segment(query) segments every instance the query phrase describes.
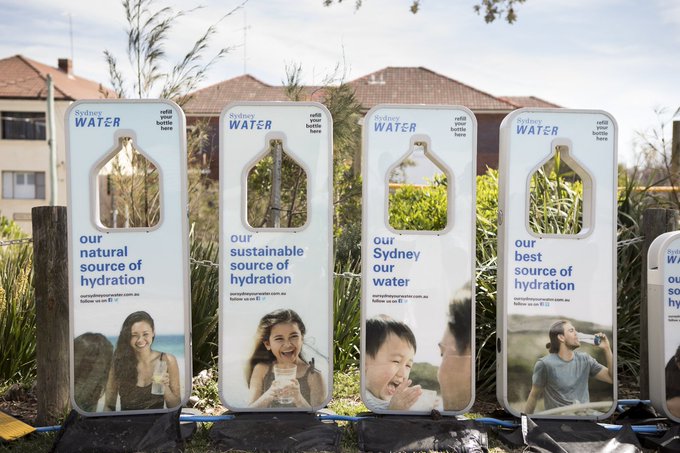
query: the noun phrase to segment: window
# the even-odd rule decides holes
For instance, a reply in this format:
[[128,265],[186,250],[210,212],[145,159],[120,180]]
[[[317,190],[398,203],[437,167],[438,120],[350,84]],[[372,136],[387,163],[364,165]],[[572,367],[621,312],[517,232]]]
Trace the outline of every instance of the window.
[[46,140],[46,128],[45,113],[41,112],[11,112],[5,111],[1,113],[2,135],[2,139],[11,140]]
[[45,172],[28,172],[2,171],[2,197],[5,199],[45,199]]

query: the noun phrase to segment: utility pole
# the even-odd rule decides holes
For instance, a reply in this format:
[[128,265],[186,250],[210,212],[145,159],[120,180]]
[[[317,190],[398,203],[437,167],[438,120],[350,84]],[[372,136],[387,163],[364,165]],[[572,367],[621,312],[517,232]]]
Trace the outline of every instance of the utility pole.
[[678,178],[680,175],[680,108],[679,108],[672,119],[672,131],[671,154],[671,166],[672,182],[674,186],[678,183]]
[[281,190],[282,168],[282,144],[281,140],[273,140],[272,143],[273,147],[272,151],[273,163],[272,173],[271,196],[270,211],[268,219],[268,227],[275,228],[280,228],[281,204]]
[[56,127],[54,103],[54,85],[52,77],[48,73],[47,78],[47,109],[48,131],[48,145],[50,152],[50,192],[49,205],[55,207],[58,199],[57,188],[57,176]]

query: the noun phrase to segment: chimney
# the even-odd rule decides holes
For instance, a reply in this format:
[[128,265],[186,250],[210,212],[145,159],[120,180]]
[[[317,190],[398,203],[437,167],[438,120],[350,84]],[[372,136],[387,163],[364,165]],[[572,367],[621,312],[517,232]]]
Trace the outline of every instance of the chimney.
[[73,76],[73,64],[71,59],[65,58],[62,58],[58,59],[58,68],[67,75],[71,76],[72,74]]

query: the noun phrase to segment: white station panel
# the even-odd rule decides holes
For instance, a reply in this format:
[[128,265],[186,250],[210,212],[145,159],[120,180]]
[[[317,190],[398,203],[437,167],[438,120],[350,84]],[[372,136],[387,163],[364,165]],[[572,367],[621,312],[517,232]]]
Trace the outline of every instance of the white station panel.
[[648,322],[649,392],[653,406],[675,422],[680,422],[680,232],[676,231],[662,234],[654,240],[649,249],[647,274],[648,289]]
[[108,101],[80,101],[73,104],[66,113],[68,182],[68,224],[71,338],[71,391],[73,406],[82,413],[102,415],[169,411],[185,403],[191,390],[190,303],[187,203],[185,118],[181,109],[174,103],[163,100],[141,101],[112,100]]
[[[525,412],[536,417],[556,417],[602,419],[614,412],[616,400],[616,202],[617,174],[616,153],[617,127],[613,118],[605,112],[558,109],[520,109],[507,116],[501,124],[500,136],[501,142],[499,169],[499,212],[497,342],[497,395],[502,405],[515,416]],[[550,224],[555,206],[546,201],[546,196],[558,204],[557,185],[546,183],[539,171],[546,164],[555,166],[546,170],[546,175],[568,166],[572,171],[563,177],[578,181],[570,186],[576,191],[582,190],[582,204],[562,207],[582,212],[573,216],[580,219],[580,228],[563,235],[558,228],[538,227],[533,220]],[[531,214],[530,203],[536,203]]]
[[[314,411],[324,406],[330,398],[332,381],[332,293],[333,289],[332,244],[332,120],[326,108],[318,103],[271,103],[235,103],[226,107],[220,115],[220,303],[220,396],[225,405],[234,411]],[[263,207],[267,214],[266,220],[252,218],[248,211]],[[306,211],[306,219],[288,222],[293,211]],[[292,167],[297,173],[287,173]]]
[[[425,414],[437,409],[451,415],[467,411],[474,399],[474,298],[476,151],[477,124],[475,116],[466,107],[442,106],[379,105],[370,110],[364,120],[363,136],[362,335],[362,397],[368,408],[377,413]],[[412,175],[408,172],[427,158],[446,179],[446,223],[435,231],[424,231],[417,228],[401,230],[398,222],[391,223],[389,211],[390,193],[400,190],[400,184],[394,184],[395,173],[421,187],[433,184],[433,173]],[[412,216],[429,217],[429,212],[417,212],[414,206]]]

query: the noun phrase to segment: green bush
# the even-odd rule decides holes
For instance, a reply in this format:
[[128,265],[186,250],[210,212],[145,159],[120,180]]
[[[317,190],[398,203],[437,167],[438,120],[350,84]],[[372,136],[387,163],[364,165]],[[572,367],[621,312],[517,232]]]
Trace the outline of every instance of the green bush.
[[[636,382],[639,374],[640,297],[641,256],[639,239],[640,232],[639,223],[643,210],[659,202],[637,187],[638,180],[635,176],[627,177],[624,172],[619,182],[624,186],[619,195],[617,264],[618,286],[617,290],[618,304],[618,362],[621,376]],[[477,177],[476,272],[476,313],[477,393],[494,392],[496,376],[496,324],[498,172],[490,168],[485,174]],[[538,171],[533,180],[530,202],[533,210],[530,221],[534,227],[546,232],[567,234],[576,232],[580,229],[582,220],[579,212],[582,200],[582,186],[580,181],[570,182],[552,172]],[[440,196],[444,193],[445,180],[438,180],[426,189],[411,188],[396,191],[391,197],[390,221],[396,229],[435,230],[445,223],[446,208],[443,204],[437,205]],[[549,203],[544,195],[548,193],[559,194],[557,202]],[[426,216],[414,215],[413,211],[427,212]]]
[[[27,243],[4,246],[0,246],[0,342],[3,352],[0,362],[0,381],[27,382],[34,378],[36,369],[35,360],[35,335],[36,327],[35,322],[36,316],[34,302],[34,292],[32,282],[32,245]],[[9,221],[5,217],[0,217],[0,241],[19,239],[26,237],[13,222]]]
[[445,176],[435,177],[430,186],[422,187],[411,185],[405,185],[397,189],[389,195],[389,223],[395,230],[407,230],[438,231],[446,228],[447,220],[447,182]]
[[360,327],[361,313],[360,309],[361,295],[361,279],[358,275],[360,271],[360,262],[349,260],[345,262],[336,264],[336,274],[334,278],[334,319],[334,370],[339,371],[348,371],[359,367],[360,347]]
[[[647,191],[638,189],[639,179],[622,171],[619,179],[618,222],[617,274],[618,352],[619,376],[635,383],[639,375],[641,272],[640,220],[644,209],[658,205],[669,206],[668,200],[657,199]],[[0,381],[26,382],[35,376],[35,316],[32,277],[32,248],[30,244],[0,247],[0,343],[7,352],[0,363]],[[497,221],[498,172],[490,169],[486,174],[477,177],[476,280],[476,318],[477,392],[492,392],[495,386],[496,370],[495,337],[496,333]],[[195,371],[215,367],[218,344],[218,268],[211,263],[218,263],[218,245],[214,242],[191,239],[191,257],[193,363]],[[355,369],[359,366],[361,280],[360,275],[360,260],[350,253],[336,259],[334,290],[334,369],[344,371]],[[439,179],[419,194],[412,189],[398,191],[392,195],[394,228],[439,229],[445,224],[445,210],[439,200],[445,194],[446,180]],[[24,237],[12,222],[0,217],[0,239],[5,240]],[[562,231],[568,230],[569,222],[574,223],[573,212],[567,211],[551,220]],[[424,210],[429,215],[421,217],[411,216],[409,211],[414,211],[414,203],[428,205]],[[580,187],[572,187],[562,181],[571,196],[580,196]]]
[[191,268],[191,289],[193,369],[198,370],[209,369],[215,367],[218,355],[218,339],[219,275],[218,268],[210,263],[218,263],[218,244],[210,241],[200,241],[192,238],[190,249],[190,255],[192,259]]

